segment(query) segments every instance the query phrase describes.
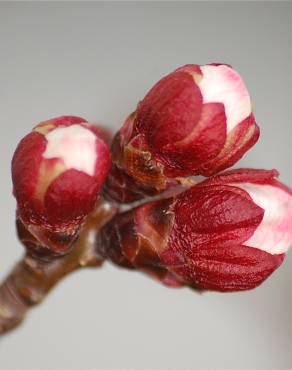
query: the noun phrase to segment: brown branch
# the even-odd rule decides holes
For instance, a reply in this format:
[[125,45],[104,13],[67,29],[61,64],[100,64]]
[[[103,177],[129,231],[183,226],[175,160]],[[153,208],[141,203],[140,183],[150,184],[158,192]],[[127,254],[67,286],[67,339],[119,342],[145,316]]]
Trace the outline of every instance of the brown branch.
[[[113,217],[117,210],[116,206],[101,200],[98,204],[94,212],[89,215],[77,241],[75,243],[71,251],[65,256],[48,259],[40,258],[40,256],[28,252],[18,264],[14,268],[5,280],[0,287],[0,335],[12,329],[21,323],[26,314],[31,307],[40,303],[46,296],[51,289],[66,275],[82,267],[96,267],[102,265],[103,259],[98,253],[95,247],[95,243],[96,235],[101,227]],[[28,235],[26,230],[19,230],[20,238],[26,245]]]

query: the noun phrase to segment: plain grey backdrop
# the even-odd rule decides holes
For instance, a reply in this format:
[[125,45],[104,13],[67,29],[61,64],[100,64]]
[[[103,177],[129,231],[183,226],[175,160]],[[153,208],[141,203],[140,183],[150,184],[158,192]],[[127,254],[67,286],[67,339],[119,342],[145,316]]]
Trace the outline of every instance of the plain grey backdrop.
[[[65,114],[79,115],[117,130],[138,101],[159,78],[181,65],[188,63],[226,62],[232,65],[242,74],[252,96],[256,118],[261,128],[261,137],[259,142],[238,165],[265,168],[277,168],[281,173],[281,179],[291,186],[292,124],[291,120],[292,76],[291,69],[292,3],[278,2],[186,2],[136,3],[132,2],[12,3],[0,3],[0,180],[0,223],[1,233],[0,276],[4,276],[24,251],[15,237],[14,220],[15,202],[11,194],[10,160],[18,141],[39,121]],[[232,294],[207,293],[199,295],[187,289],[168,289],[140,274],[118,269],[108,263],[100,270],[81,271],[67,278],[50,294],[45,303],[33,310],[21,328],[0,339],[0,370],[119,369],[158,369],[288,369],[292,368],[292,252],[282,266],[267,282],[254,291]]]

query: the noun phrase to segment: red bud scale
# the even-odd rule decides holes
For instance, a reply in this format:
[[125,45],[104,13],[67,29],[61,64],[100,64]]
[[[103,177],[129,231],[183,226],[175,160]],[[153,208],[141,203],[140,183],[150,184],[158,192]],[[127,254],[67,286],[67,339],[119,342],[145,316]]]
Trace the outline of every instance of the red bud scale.
[[251,289],[262,283],[282,262],[286,252],[292,243],[292,191],[275,179],[276,171],[242,169],[224,173],[204,181],[173,198],[147,203],[126,213],[118,215],[104,228],[100,236],[99,245],[104,255],[118,265],[140,269],[170,286],[187,285],[200,289],[224,291],[233,291]]
[[35,127],[32,132],[21,140],[14,154],[12,164],[12,176],[14,192],[18,207],[18,216],[32,234],[50,249],[64,251],[70,246],[85,218],[94,208],[99,192],[110,167],[110,154],[107,146],[101,138],[101,133],[95,126],[90,124],[81,117],[63,116],[42,122]]
[[128,117],[124,125],[115,138],[112,145],[113,159],[114,165],[106,184],[106,193],[111,197],[119,201],[132,201],[140,198],[144,195],[157,194],[188,176],[199,175],[210,176],[233,165],[237,161],[255,144],[259,136],[259,129],[255,122],[250,98],[247,90],[239,74],[229,66],[224,64],[211,64],[206,66],[187,65],[176,70],[160,80],[147,94],[137,107],[136,111]]

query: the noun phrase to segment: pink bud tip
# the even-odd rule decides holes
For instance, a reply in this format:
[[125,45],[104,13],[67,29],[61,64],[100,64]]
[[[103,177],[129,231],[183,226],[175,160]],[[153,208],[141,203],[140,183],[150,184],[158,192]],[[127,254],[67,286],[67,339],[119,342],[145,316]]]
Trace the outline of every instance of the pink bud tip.
[[12,177],[14,193],[18,206],[18,214],[24,224],[40,239],[44,234],[44,230],[54,233],[74,234],[90,211],[94,208],[100,189],[110,168],[110,156],[108,147],[101,138],[99,130],[82,118],[71,116],[63,116],[40,123],[26,136],[20,142],[14,154],[12,162]]

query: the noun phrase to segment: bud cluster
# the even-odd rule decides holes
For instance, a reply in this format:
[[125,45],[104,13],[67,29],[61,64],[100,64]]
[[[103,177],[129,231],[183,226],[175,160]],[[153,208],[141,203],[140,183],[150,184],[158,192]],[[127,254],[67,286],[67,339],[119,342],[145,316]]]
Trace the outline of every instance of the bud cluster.
[[[200,290],[233,291],[252,289],[260,284],[280,266],[292,242],[292,191],[276,179],[278,175],[276,170],[241,169],[222,172],[236,163],[258,140],[259,130],[254,117],[249,94],[240,76],[231,66],[224,64],[211,64],[202,66],[191,64],[179,68],[156,83],[126,120],[123,126],[113,139],[110,152],[100,130],[80,117],[65,116],[41,122],[19,143],[12,161],[12,175],[14,194],[17,201],[17,227],[27,249],[41,255],[48,250],[53,256],[68,253],[77,238],[88,215],[94,210],[100,191],[112,204],[133,202],[144,198],[145,203],[115,216],[105,224],[101,231],[92,234],[96,240],[96,253],[122,267],[140,270],[169,286],[175,287],[186,285]],[[204,180],[194,185],[193,176],[205,176]],[[178,185],[188,186],[178,194],[174,195]],[[146,198],[160,195],[155,200]]]

